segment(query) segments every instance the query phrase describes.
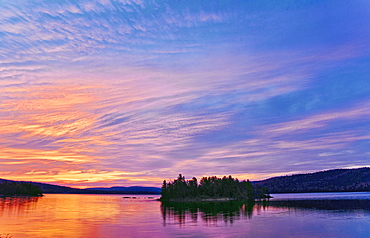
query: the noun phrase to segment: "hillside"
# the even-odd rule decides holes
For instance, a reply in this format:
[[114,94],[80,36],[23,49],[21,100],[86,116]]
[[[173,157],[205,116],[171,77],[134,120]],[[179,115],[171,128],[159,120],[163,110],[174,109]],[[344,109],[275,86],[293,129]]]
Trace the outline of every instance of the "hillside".
[[42,196],[42,192],[39,187],[30,183],[20,182],[14,182],[6,180],[0,180],[0,195],[1,197],[6,196]]
[[138,186],[124,187],[116,186],[118,187],[102,188],[103,187],[92,188],[86,189],[89,190],[98,191],[113,192],[117,192],[134,193],[146,193],[159,194],[161,191],[161,189],[156,187],[146,187]]
[[[135,186],[131,187],[122,187],[102,188],[80,189],[73,188],[64,186],[61,186],[43,183],[35,182],[22,182],[24,183],[28,183],[36,185],[40,188],[43,193],[64,194],[160,194],[160,188]],[[5,181],[12,182],[21,183],[21,181],[15,181],[3,179],[0,179],[0,183]]]
[[360,168],[358,169],[337,169],[305,174],[300,174],[287,176],[275,177],[261,181],[253,182],[255,184],[266,187],[269,193],[286,193],[309,192],[347,192],[366,191],[370,191],[370,168]]

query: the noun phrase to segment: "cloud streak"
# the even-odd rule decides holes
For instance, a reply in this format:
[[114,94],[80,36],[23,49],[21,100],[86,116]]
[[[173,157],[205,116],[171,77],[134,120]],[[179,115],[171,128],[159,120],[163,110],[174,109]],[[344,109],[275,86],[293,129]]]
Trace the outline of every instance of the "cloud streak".
[[99,0],[89,1],[80,0],[59,3],[47,1],[37,4],[30,2],[6,1],[1,5],[0,31],[0,167],[3,178],[41,181],[80,187],[122,185],[159,185],[163,179],[171,179],[181,172],[187,176],[236,175],[243,179],[261,179],[269,176],[344,167],[368,166],[368,151],[369,101],[368,70],[369,48],[366,40],[370,34],[367,24],[366,3],[348,3],[339,0],[335,7],[328,3],[252,3],[240,1],[231,4],[202,2],[124,1]]

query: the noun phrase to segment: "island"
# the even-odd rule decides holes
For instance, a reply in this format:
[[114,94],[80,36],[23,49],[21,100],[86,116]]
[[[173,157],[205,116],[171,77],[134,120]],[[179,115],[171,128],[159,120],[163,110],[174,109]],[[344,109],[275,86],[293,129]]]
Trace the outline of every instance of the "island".
[[38,186],[32,184],[30,183],[22,182],[2,181],[4,182],[0,182],[0,196],[42,196],[43,194],[41,190]]
[[266,188],[258,185],[254,185],[248,180],[239,181],[238,179],[231,176],[219,178],[215,176],[209,177],[204,177],[198,182],[197,178],[194,177],[188,181],[180,173],[178,178],[171,182],[163,181],[160,201],[182,201],[186,202],[199,201],[219,201],[242,200],[268,199],[272,197],[268,193]]

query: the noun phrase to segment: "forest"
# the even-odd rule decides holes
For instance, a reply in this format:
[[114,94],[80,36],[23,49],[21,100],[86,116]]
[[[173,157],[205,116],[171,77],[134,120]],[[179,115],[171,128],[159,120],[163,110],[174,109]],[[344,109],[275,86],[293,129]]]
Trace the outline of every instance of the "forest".
[[194,177],[188,181],[180,173],[179,177],[172,182],[163,181],[161,196],[160,200],[194,200],[211,199],[224,198],[236,200],[258,199],[269,198],[266,188],[256,185],[255,186],[248,180],[239,181],[238,179],[232,177],[231,175],[227,177],[219,178],[215,176],[209,177],[204,177],[198,182],[197,178]]
[[292,193],[315,192],[353,192],[370,191],[370,168],[363,167],[365,168],[351,169],[337,169],[304,174],[298,174],[271,178],[261,181],[253,182],[254,185],[258,185],[266,187],[270,193]]
[[37,186],[30,183],[4,181],[0,183],[0,195],[3,196],[14,196],[18,195],[23,196],[42,196],[42,192],[40,188]]

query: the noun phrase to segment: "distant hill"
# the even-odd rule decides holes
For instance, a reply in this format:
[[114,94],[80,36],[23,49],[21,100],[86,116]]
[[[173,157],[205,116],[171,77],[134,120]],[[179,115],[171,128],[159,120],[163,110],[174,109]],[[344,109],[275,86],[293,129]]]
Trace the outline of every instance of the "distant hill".
[[[159,194],[161,190],[160,188],[152,187],[143,187],[139,186],[127,187],[121,187],[101,188],[79,189],[69,187],[65,186],[53,185],[45,183],[33,182],[23,182],[28,183],[36,185],[40,188],[43,193],[64,194]],[[3,179],[0,179],[0,183],[6,181],[19,183],[24,181],[15,181]]]
[[88,188],[87,190],[101,191],[114,192],[128,192],[133,193],[131,192],[142,193],[155,193],[159,194],[161,191],[161,189],[156,187],[145,187],[139,186],[123,187],[119,187],[115,186],[117,187],[104,188],[100,187],[94,188]]
[[44,193],[54,193],[75,194],[81,194],[85,193],[84,190],[85,189],[78,189],[65,186],[54,185],[43,183],[33,182],[29,182],[31,183],[38,186],[43,192]]
[[312,192],[347,192],[370,191],[370,168],[351,169],[337,169],[305,174],[300,174],[270,178],[262,181],[252,182],[254,184],[266,187],[269,193],[289,193]]

